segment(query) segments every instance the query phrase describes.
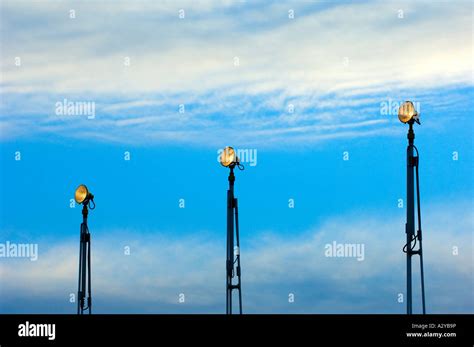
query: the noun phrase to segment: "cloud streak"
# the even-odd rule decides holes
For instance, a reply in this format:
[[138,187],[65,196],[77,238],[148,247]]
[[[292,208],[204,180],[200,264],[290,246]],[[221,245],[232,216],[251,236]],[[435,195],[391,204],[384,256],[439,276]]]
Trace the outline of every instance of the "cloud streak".
[[[367,216],[349,215],[325,221],[319,226],[293,236],[283,236],[274,232],[261,232],[257,235],[242,240],[242,258],[244,307],[247,313],[404,313],[405,305],[397,301],[399,293],[405,292],[404,259],[401,249],[404,242],[403,218],[395,217],[378,218]],[[93,292],[96,312],[177,313],[221,313],[224,306],[224,239],[204,232],[177,238],[128,230],[96,231],[93,235]],[[473,312],[472,283],[473,276],[472,241],[473,214],[463,204],[447,211],[438,207],[427,209],[424,241],[427,302],[429,313],[446,313]],[[40,245],[40,259],[36,262],[17,260],[1,260],[0,271],[2,277],[0,308],[1,312],[74,312],[74,305],[68,302],[69,294],[76,291],[77,261],[76,240],[65,240],[44,248]],[[365,244],[364,261],[358,261],[354,258],[329,258],[325,256],[325,245],[333,242]],[[414,260],[415,303],[419,302],[418,262]],[[466,212],[454,225],[451,221],[457,214],[458,208]],[[179,293],[185,293],[186,303],[178,303]],[[295,302],[290,304],[287,297],[291,293],[295,295]],[[124,247],[130,247],[130,255],[124,255]],[[453,247],[457,247],[459,254],[453,255]],[[38,302],[31,302],[29,298],[36,298]]]
[[[471,19],[469,2],[452,4],[419,2],[402,2],[403,18],[399,18],[399,8],[380,2],[318,4],[314,3],[278,4],[235,2],[176,3],[172,2],[106,3],[75,3],[76,19],[69,19],[69,3],[2,2],[2,61],[0,139],[9,140],[31,136],[86,137],[104,142],[159,143],[185,143],[216,146],[225,138],[246,145],[298,144],[307,141],[316,142],[335,138],[368,136],[388,126],[382,122],[374,130],[370,121],[379,114],[378,104],[387,97],[400,98],[429,91],[439,93],[446,88],[472,87]],[[54,103],[65,98],[82,101],[91,100],[97,103],[98,117],[94,122],[87,123],[78,118],[66,119],[53,115]],[[178,9],[185,9],[186,19],[178,19]],[[355,123],[364,125],[349,132],[344,130]],[[295,10],[296,18],[288,19],[289,8]],[[15,57],[21,57],[22,66],[15,66]],[[185,104],[185,114],[179,113],[179,104]],[[130,66],[124,65],[125,57],[130,57]],[[447,17],[451,18],[449,27],[444,24]],[[328,132],[328,123],[335,127]]]

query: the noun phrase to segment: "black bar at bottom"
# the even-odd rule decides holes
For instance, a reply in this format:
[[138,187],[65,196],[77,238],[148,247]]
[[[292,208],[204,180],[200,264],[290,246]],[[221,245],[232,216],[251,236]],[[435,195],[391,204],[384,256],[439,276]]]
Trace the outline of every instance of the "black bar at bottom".
[[[214,315],[96,315],[85,316],[69,315],[0,315],[0,346],[5,347],[23,345],[47,345],[68,346],[74,344],[116,340],[122,343],[142,341],[149,343],[170,342],[174,344],[189,339],[194,343],[198,341],[209,342],[213,340],[219,342],[225,332],[239,331],[249,338],[262,337],[267,341],[281,341],[304,341],[308,345],[335,345],[343,342],[354,346],[364,342],[375,342],[398,346],[413,345],[461,345],[472,346],[474,341],[472,327],[474,323],[473,315],[305,315],[250,315],[236,316]],[[54,324],[54,340],[52,325],[48,324]],[[46,336],[30,336],[41,334]]]

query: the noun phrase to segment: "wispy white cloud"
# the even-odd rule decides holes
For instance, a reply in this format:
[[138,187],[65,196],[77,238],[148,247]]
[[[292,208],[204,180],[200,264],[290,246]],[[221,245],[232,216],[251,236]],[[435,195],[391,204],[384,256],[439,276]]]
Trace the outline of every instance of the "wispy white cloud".
[[[179,2],[152,2],[86,3],[42,2],[2,2],[1,26],[2,56],[1,66],[2,116],[11,132],[0,132],[2,138],[34,133],[71,137],[88,135],[104,141],[165,142],[202,143],[202,136],[207,139],[206,144],[216,145],[231,123],[232,131],[225,138],[262,143],[314,141],[342,137],[345,125],[373,118],[369,113],[380,101],[381,95],[403,97],[438,88],[472,85],[472,22],[470,2],[414,2],[386,3],[377,1],[321,3],[306,2],[269,4],[233,1]],[[73,99],[97,101],[99,116],[93,124],[76,121],[59,123],[52,115],[53,104],[65,96]],[[324,126],[327,121],[336,124],[330,133],[311,134],[312,129]],[[345,136],[370,136],[372,128],[359,127]],[[29,122],[23,123],[10,114],[27,114]],[[178,114],[178,104],[186,104],[186,115]],[[286,134],[300,132],[301,128],[309,131],[289,139]],[[289,103],[296,107],[292,117],[287,117]],[[185,9],[186,19],[178,19],[178,9]],[[76,19],[69,19],[70,8],[76,9]],[[289,8],[295,9],[295,19],[288,19]],[[14,65],[15,57],[22,57],[21,68]],[[40,96],[44,101],[31,102],[34,95]],[[124,57],[130,57],[130,66],[124,66]],[[124,127],[130,136],[121,136]],[[269,136],[254,137],[263,132]]]
[[[405,258],[401,250],[404,243],[403,217],[376,218],[369,215],[348,215],[329,220],[317,227],[291,237],[271,232],[261,232],[255,236],[242,238],[243,293],[246,312],[367,313],[403,313],[405,306],[397,301],[399,293],[405,292]],[[93,292],[97,312],[221,312],[224,305],[224,239],[205,232],[173,238],[133,230],[105,231],[96,230],[93,235]],[[453,204],[452,208],[432,207],[426,209],[424,233],[425,266],[428,313],[474,312],[473,285],[472,239],[473,215],[467,204]],[[37,312],[74,311],[74,305],[68,302],[69,294],[76,291],[77,261],[76,240],[55,243],[43,249],[41,242],[38,262],[4,259],[0,263],[1,282],[0,310],[12,312]],[[358,261],[354,258],[330,258],[325,256],[325,245],[334,242],[364,244],[364,261]],[[415,302],[418,302],[418,262],[414,260]],[[28,302],[28,297],[38,298],[38,303],[28,307],[23,306],[22,301]],[[186,304],[177,303],[180,292],[186,295]],[[288,304],[288,293],[295,293],[295,304]],[[130,255],[124,255],[124,246],[130,246]],[[458,255],[453,255],[453,247],[458,247]],[[459,217],[459,209],[465,212]]]

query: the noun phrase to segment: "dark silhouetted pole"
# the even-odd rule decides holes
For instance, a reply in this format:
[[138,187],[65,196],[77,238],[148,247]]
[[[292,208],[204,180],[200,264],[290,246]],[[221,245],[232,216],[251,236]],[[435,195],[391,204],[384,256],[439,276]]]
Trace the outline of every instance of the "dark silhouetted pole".
[[[416,120],[419,123],[418,119],[413,119],[408,122],[409,125],[407,155],[407,209],[406,232],[406,245],[404,250],[407,256],[407,314],[413,314],[413,306],[412,299],[413,295],[412,284],[412,255],[420,255],[421,297],[422,295],[422,313],[426,313],[424,277],[423,258],[422,239],[421,216],[420,198],[419,177],[419,156],[418,151],[414,143],[415,135],[413,129],[413,125]],[[416,196],[418,221],[418,229],[415,234],[415,172],[416,174]],[[418,249],[415,248],[418,241]]]
[[[234,289],[237,289],[239,293],[239,306],[240,314],[242,314],[241,278],[240,255],[239,225],[238,220],[238,207],[237,200],[234,196],[234,184],[235,180],[234,169],[234,165],[230,167],[230,173],[228,178],[229,182],[229,188],[227,192],[227,248],[226,271],[226,314],[232,314],[232,294]],[[237,247],[234,254],[234,237],[236,237]],[[238,281],[234,286],[233,279],[236,273]],[[234,271],[234,266],[236,265],[235,274]]]
[[[77,308],[77,314],[83,314],[87,310],[90,315],[92,312],[91,283],[91,238],[88,227],[88,217],[89,207],[92,211],[95,207],[94,196],[83,183],[76,188],[75,199],[76,203],[83,205],[82,213],[83,217],[83,221],[80,227],[80,239],[79,262],[78,287]],[[87,308],[86,305],[86,289],[87,291]]]
[[[83,314],[86,309],[91,314],[92,310],[91,287],[91,250],[90,243],[91,239],[87,224],[88,212],[88,205],[84,204],[82,209],[83,221],[80,230],[80,241],[79,264],[79,273],[78,296],[78,314]],[[87,307],[85,307],[86,291],[86,284],[87,286]]]

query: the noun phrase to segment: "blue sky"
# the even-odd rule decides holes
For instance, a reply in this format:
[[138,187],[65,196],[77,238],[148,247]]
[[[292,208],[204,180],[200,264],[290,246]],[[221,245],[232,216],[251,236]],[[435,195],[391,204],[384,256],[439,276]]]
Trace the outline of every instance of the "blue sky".
[[[80,207],[69,207],[76,185],[85,182],[96,196],[97,208],[89,214],[93,243],[93,292],[96,312],[177,313],[186,312],[221,313],[224,307],[225,199],[228,172],[217,163],[217,151],[227,145],[258,152],[256,165],[237,172],[236,192],[240,202],[244,308],[248,313],[403,313],[406,307],[396,299],[405,289],[403,255],[405,210],[397,205],[405,196],[405,167],[406,127],[398,121],[396,113],[382,110],[410,98],[418,104],[422,125],[415,128],[420,160],[428,313],[473,312],[473,165],[472,4],[468,2],[295,2],[279,3],[218,1],[184,2],[61,2],[1,1],[0,166],[0,242],[38,243],[39,260],[0,258],[0,312],[76,312],[68,296],[77,290],[77,256]],[[332,242],[365,244],[365,260],[325,258],[324,245]],[[64,100],[95,102],[95,117],[55,114],[55,104]],[[178,303],[178,294],[186,294],[186,303]],[[295,294],[295,303],[288,303],[289,292]],[[185,199],[185,208],[179,208],[179,199]],[[289,198],[294,200],[295,208],[288,208]],[[124,255],[124,247],[130,247],[131,255]],[[182,8],[186,17],[178,18]]]

